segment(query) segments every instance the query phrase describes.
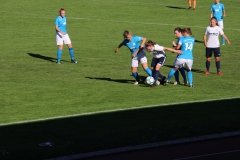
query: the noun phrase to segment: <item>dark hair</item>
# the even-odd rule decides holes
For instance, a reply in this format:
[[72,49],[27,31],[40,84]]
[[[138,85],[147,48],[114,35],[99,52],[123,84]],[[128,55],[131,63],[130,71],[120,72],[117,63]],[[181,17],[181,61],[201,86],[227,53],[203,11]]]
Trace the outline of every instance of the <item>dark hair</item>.
[[126,29],[123,33],[123,37],[126,38],[127,36],[127,35],[131,34],[132,35],[131,31],[127,30]]
[[61,13],[61,11],[65,11],[65,9],[64,8],[60,8],[59,13],[60,15]]
[[178,27],[174,29],[174,32],[177,31],[182,33],[182,29],[179,27]]
[[188,33],[186,34],[192,35],[192,32],[190,28],[183,28],[182,31],[184,33]]
[[209,20],[212,21],[210,20],[215,20],[216,21],[216,25],[218,25],[218,22],[216,17],[213,17]]
[[153,46],[157,43],[152,41],[153,40],[148,40],[146,44],[145,43],[146,48],[148,46]]

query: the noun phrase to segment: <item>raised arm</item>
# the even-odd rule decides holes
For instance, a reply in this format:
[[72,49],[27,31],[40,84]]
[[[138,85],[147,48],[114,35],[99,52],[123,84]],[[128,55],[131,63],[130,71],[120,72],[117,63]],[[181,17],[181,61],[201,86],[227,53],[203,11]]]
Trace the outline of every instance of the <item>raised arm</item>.
[[120,43],[117,48],[116,48],[114,52],[117,53],[118,51],[123,45],[124,44]]
[[166,50],[174,53],[181,54],[182,54],[182,51],[180,50],[178,50],[166,47],[163,47],[163,50]]
[[143,36],[142,39],[141,46],[139,47],[143,48],[145,44],[146,40],[145,36],[144,38]]

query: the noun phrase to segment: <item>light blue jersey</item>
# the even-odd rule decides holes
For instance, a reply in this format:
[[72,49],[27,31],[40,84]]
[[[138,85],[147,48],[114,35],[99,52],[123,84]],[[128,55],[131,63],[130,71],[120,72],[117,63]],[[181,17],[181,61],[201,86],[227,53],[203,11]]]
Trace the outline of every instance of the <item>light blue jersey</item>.
[[55,21],[55,25],[57,25],[59,30],[62,32],[65,32],[63,33],[67,34],[66,26],[67,22],[66,21],[66,17],[57,16]]
[[140,46],[140,42],[142,41],[142,37],[136,36],[132,36],[132,37],[131,41],[129,41],[126,39],[125,38],[121,44],[129,48],[129,49],[131,53],[132,54],[136,52],[139,48]]
[[180,45],[181,43],[181,48],[182,54],[179,55],[178,58],[186,59],[190,59],[193,60],[193,56],[192,51],[194,47],[195,38],[191,36],[182,36],[181,38],[180,36],[179,43]]
[[225,10],[225,8],[223,4],[221,3],[217,3],[219,4],[213,4],[211,7],[211,12],[213,12],[213,17],[216,17],[217,19],[217,21],[223,21],[223,10]]

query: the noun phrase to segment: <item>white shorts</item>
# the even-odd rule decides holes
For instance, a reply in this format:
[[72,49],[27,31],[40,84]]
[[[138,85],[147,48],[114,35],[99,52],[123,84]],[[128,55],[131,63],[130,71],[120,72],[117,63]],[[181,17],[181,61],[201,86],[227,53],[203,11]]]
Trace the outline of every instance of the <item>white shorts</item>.
[[186,68],[189,70],[193,69],[192,68],[193,62],[193,60],[187,59],[177,58],[175,61],[174,67],[175,66],[177,68],[182,68],[184,64],[186,64]]
[[64,35],[60,34],[62,33],[56,32],[56,41],[57,45],[63,45],[63,43],[66,44],[71,44],[71,41],[68,35],[69,34]]
[[138,67],[138,64],[141,63],[142,64],[143,63],[147,63],[147,58],[145,56],[141,58],[136,57],[132,58],[132,62],[131,66],[134,67]]
[[[176,58],[174,62],[173,66],[175,66],[175,64],[178,58]],[[183,65],[178,67],[180,68],[184,67],[185,63],[183,64],[181,64]]]
[[224,28],[223,23],[223,21],[218,21],[218,25],[222,30]]

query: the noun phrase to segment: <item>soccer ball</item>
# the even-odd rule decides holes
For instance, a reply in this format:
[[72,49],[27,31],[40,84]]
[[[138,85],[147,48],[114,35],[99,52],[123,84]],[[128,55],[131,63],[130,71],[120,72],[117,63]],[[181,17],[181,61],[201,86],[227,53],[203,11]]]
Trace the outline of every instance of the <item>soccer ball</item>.
[[145,81],[146,83],[150,85],[154,84],[155,79],[151,76],[148,76]]

